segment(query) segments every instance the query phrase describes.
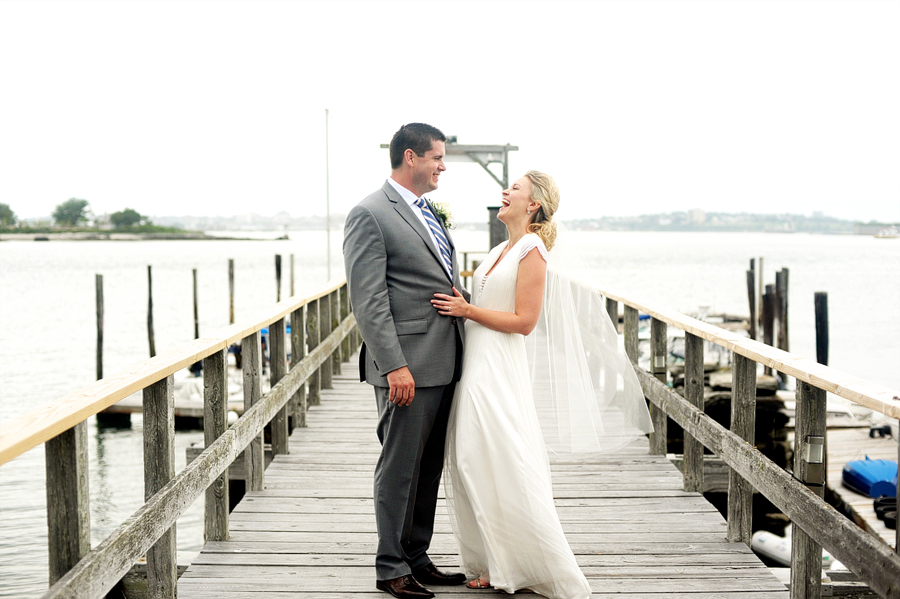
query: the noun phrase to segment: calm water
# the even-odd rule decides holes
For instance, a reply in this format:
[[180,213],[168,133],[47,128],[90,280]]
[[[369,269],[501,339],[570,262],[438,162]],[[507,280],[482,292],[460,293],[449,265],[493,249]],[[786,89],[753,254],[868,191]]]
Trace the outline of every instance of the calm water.
[[[275,301],[274,254],[284,255],[282,297],[289,295],[289,254],[296,254],[296,294],[303,295],[327,282],[325,232],[292,232],[290,241],[10,242],[0,243],[0,435],[3,423],[89,383],[94,379],[95,341],[94,274],[105,276],[105,371],[108,375],[148,357],[146,325],[148,264],[153,266],[154,316],[158,353],[193,339],[192,268],[198,268],[200,335],[212,335],[228,325],[228,258],[235,258],[235,310],[238,321]],[[703,304],[712,310],[746,314],[745,272],[751,257],[764,257],[765,281],[773,284],[775,270],[790,268],[790,342],[793,353],[815,358],[813,292],[828,291],[832,366],[896,389],[900,386],[900,241],[857,236],[653,233],[575,233],[572,237],[594,278],[608,287],[646,301],[691,313]],[[0,597],[38,597],[46,587],[46,528],[43,447],[38,447],[0,468]],[[138,416],[131,430],[100,430],[89,420],[92,541],[95,546],[143,503],[141,424]],[[202,544],[202,498],[178,522],[178,550],[197,551]],[[487,233],[458,231],[453,235],[460,250],[483,250]],[[186,446],[202,440],[202,431],[176,433],[177,469],[184,467]],[[332,233],[332,275],[341,277],[340,233]]]

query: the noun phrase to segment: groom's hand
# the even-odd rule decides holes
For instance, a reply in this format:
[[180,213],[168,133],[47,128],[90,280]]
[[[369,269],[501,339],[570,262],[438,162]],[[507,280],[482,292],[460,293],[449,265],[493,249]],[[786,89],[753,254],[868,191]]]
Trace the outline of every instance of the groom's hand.
[[389,397],[389,401],[398,406],[405,406],[410,404],[413,400],[415,393],[415,382],[407,366],[404,366],[388,373],[386,377],[390,386]]

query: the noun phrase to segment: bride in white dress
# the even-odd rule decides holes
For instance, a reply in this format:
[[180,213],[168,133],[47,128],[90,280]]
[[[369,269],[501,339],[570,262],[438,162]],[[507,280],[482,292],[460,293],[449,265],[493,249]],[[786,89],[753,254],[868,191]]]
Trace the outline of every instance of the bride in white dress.
[[[556,236],[556,225],[551,221],[559,202],[559,190],[551,177],[531,170],[504,192],[498,218],[508,227],[509,241],[496,246],[475,272],[471,305],[459,295],[436,294],[432,304],[443,315],[466,318],[466,343],[461,378],[457,385],[447,432],[445,486],[451,522],[471,588],[498,588],[510,593],[526,588],[552,599],[585,599],[592,591],[565,538],[553,500],[548,454],[534,401],[535,370],[528,362],[552,362],[565,363],[566,378],[584,379],[590,357],[534,352],[534,334],[527,338],[542,317],[548,255]],[[568,332],[594,339],[605,336],[607,347],[585,352],[579,340],[579,351],[618,365],[614,372],[601,364],[600,384],[613,397],[616,430],[627,424],[650,431],[649,414],[630,367],[616,354],[616,333],[607,319],[602,330]],[[553,409],[563,408],[561,435],[575,441],[602,438],[600,413],[607,414],[592,401],[579,402],[576,386],[564,381]],[[600,449],[599,441],[580,448]],[[572,363],[584,364],[583,372],[571,374],[580,368]],[[585,300],[576,298],[569,308]]]

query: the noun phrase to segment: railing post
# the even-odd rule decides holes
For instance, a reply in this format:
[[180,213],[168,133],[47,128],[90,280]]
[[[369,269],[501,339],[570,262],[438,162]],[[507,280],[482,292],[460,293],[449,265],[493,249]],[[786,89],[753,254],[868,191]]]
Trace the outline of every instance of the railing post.
[[87,423],[83,421],[45,443],[49,570],[49,584],[52,585],[75,565],[91,548],[90,535],[89,485],[88,462]]
[[[244,404],[245,412],[261,400],[262,394],[262,364],[261,335],[258,330],[243,338],[241,345]],[[262,430],[248,445],[244,452],[246,475],[246,491],[263,491],[265,464],[264,458],[263,435]]]
[[[331,315],[331,298],[329,294],[317,300],[319,307],[319,343],[325,340],[332,331],[331,326],[332,322]],[[332,360],[326,360],[319,369],[320,385],[320,389],[332,389],[333,367]]]
[[[270,350],[270,388],[274,388],[277,383],[287,374],[286,336],[285,322],[282,318],[269,326]],[[271,420],[271,442],[273,455],[289,454],[288,439],[288,408],[286,403]]]
[[[739,354],[734,353],[731,410],[731,431],[751,445],[755,444],[756,368],[756,362]],[[751,540],[752,528],[753,486],[729,467],[729,482],[727,516],[727,539],[732,542],[741,541],[749,545]]]
[[[306,324],[305,305],[291,313],[291,368],[295,367],[307,355],[306,338]],[[300,387],[291,401],[291,410],[294,420],[294,427],[305,427],[307,406],[306,383],[300,385]]]
[[[794,477],[804,484],[814,493],[820,497],[824,497],[825,470],[826,392],[803,381],[797,381],[794,452]],[[822,548],[811,539],[798,525],[792,524],[791,582],[790,591],[791,599],[818,599],[821,595]]]
[[[203,359],[204,409],[204,435],[205,447],[209,447],[227,430],[227,415],[228,385],[226,369],[227,361],[227,350],[222,350]],[[229,525],[229,484],[227,468],[206,490],[205,497],[204,526],[204,541],[224,541],[228,539]]]
[[[330,300],[329,300],[331,319],[330,318],[331,326],[329,333],[338,329],[341,321],[340,314],[340,297],[341,291],[339,287],[329,294]],[[343,343],[339,343],[332,356],[332,363],[333,367],[332,372],[333,375],[340,375],[342,370],[343,352]]]
[[639,357],[639,317],[638,310],[626,304],[624,307],[624,332],[625,348],[626,354],[633,364],[637,364]]
[[[308,337],[307,344],[310,352],[316,348],[320,341],[320,318],[319,314],[320,304],[319,299],[307,304],[307,333]],[[321,367],[311,374],[308,380],[308,405],[320,405],[321,375],[322,368]]]
[[[684,387],[686,400],[700,411],[704,412],[704,348],[703,339],[690,333],[685,333],[685,356]],[[685,430],[684,434],[683,485],[684,491],[702,492],[704,481],[703,445],[693,436]]]
[[606,299],[606,309],[609,316],[613,325],[614,330],[618,331],[618,302],[615,300],[608,297]]
[[[174,376],[169,376],[143,389],[143,397],[144,493],[146,502],[175,476],[174,425]],[[172,598],[176,596],[177,567],[176,554],[176,531],[174,523],[156,542],[147,553],[147,596],[154,599]]]
[[[665,323],[655,318],[651,318],[651,367],[650,371],[662,384],[667,384],[666,358],[667,354],[667,327]],[[664,411],[651,402],[649,409],[654,430],[649,439],[650,453],[654,455],[665,455],[667,451],[667,417]]]
[[[342,322],[350,315],[350,307],[348,285],[345,283],[341,288],[341,293],[340,297],[341,301],[341,315],[340,322]],[[343,348],[342,357],[344,362],[349,362],[354,349],[351,342],[352,334],[348,334],[343,341]]]

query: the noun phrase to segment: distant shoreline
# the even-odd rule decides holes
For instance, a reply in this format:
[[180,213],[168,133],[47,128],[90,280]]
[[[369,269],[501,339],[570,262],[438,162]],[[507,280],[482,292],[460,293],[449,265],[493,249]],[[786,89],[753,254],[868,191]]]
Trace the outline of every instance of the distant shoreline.
[[0,233],[0,241],[135,241],[158,240],[224,240],[261,241],[285,239],[281,238],[264,239],[243,237],[230,237],[209,235],[202,232],[150,232],[144,233],[136,232],[130,233],[120,232],[70,232],[48,233]]

